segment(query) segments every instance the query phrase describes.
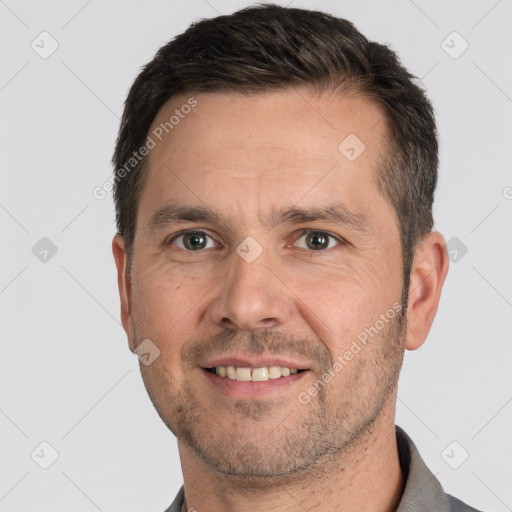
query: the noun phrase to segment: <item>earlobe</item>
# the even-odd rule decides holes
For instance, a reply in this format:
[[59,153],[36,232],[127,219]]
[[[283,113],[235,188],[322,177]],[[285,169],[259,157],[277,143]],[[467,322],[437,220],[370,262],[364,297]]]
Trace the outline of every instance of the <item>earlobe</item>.
[[121,309],[121,318],[122,324],[127,334],[130,349],[132,353],[135,348],[132,317],[131,312],[131,291],[130,280],[127,271],[127,259],[125,249],[124,239],[121,235],[117,234],[113,237],[112,248],[118,275],[118,285],[120,297]]
[[411,270],[407,316],[407,329],[405,347],[409,350],[414,350],[420,347],[427,337],[436,314],[442,289],[448,270],[448,255],[444,238],[440,233],[432,231],[423,238],[415,253]]

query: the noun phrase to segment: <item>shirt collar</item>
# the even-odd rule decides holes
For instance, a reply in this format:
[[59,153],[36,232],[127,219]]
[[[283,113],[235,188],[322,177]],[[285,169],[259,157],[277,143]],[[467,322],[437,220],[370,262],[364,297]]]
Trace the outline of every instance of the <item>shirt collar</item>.
[[451,512],[452,508],[449,498],[443,490],[441,485],[435,476],[428,468],[422,459],[416,447],[410,437],[398,425],[395,428],[400,463],[406,482],[403,494],[396,512],[425,512],[434,510],[437,512]]

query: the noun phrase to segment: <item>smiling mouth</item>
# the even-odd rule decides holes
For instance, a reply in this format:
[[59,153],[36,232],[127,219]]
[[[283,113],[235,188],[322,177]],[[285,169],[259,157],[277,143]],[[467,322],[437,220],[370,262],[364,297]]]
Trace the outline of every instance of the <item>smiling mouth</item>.
[[217,366],[219,367],[206,368],[206,370],[222,378],[246,382],[251,381],[266,381],[276,379],[278,379],[306,371],[305,369],[293,369],[286,367],[274,366],[254,368],[229,366]]

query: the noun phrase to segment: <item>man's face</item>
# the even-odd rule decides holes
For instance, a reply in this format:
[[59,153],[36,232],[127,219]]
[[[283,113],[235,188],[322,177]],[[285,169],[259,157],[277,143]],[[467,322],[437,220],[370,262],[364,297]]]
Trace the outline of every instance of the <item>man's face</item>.
[[[193,454],[212,469],[241,477],[283,475],[305,468],[352,445],[383,415],[394,410],[394,394],[403,355],[403,331],[396,308],[402,293],[401,247],[397,217],[391,205],[379,194],[373,178],[382,158],[385,123],[380,108],[363,97],[318,96],[304,90],[252,95],[209,93],[196,95],[197,103],[149,153],[148,173],[139,204],[134,248],[129,314],[125,323],[132,347],[148,338],[160,349],[160,356],[141,370],[149,394],[162,419],[178,437],[181,449]],[[260,367],[279,366],[307,370],[262,381],[242,381],[216,375],[207,369],[217,366]],[[187,95],[173,97],[158,114],[149,133],[187,104]],[[316,219],[299,212],[330,209],[339,216]],[[179,208],[201,209],[217,216],[174,215]],[[236,370],[238,379],[247,378],[248,370]],[[264,369],[250,373],[265,380]]]

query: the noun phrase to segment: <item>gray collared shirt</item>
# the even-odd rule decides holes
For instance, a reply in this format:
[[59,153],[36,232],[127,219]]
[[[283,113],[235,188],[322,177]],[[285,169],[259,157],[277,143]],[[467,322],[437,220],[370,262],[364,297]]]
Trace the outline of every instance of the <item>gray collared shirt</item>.
[[[479,512],[456,498],[444,492],[440,483],[425,464],[412,440],[400,427],[396,426],[396,433],[400,464],[406,480],[405,489],[396,512]],[[184,489],[182,485],[173,503],[165,512],[181,512],[184,501]]]

